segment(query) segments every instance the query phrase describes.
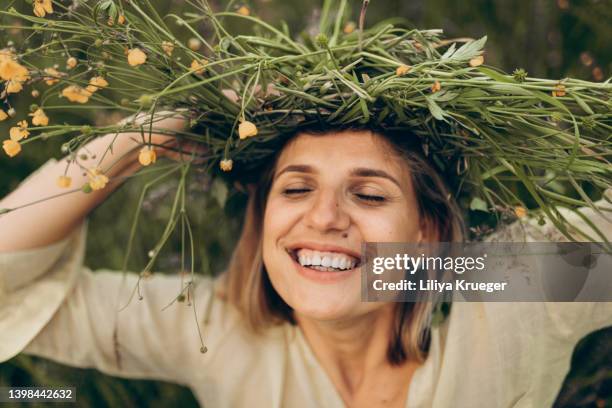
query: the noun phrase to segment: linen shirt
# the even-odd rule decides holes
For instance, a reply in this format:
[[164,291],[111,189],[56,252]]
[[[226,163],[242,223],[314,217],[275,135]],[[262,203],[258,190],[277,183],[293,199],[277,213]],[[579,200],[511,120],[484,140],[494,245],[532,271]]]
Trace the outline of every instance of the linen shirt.
[[[137,294],[122,311],[116,312],[118,306],[125,306],[138,280],[138,274],[103,270],[93,272],[82,264],[87,226],[86,221],[63,241],[41,248],[0,254],[0,362],[22,352],[47,358],[70,366],[95,368],[112,376],[165,380],[190,387],[200,404],[207,408],[242,407],[344,407],[344,403],[298,327],[286,324],[270,329],[260,336],[247,330],[238,311],[217,294],[218,279],[201,277],[196,281],[191,302],[173,302],[181,288],[180,277],[156,273],[140,282],[141,301]],[[574,345],[587,333],[612,324],[612,303],[459,303],[453,303],[450,315],[443,324],[432,329],[430,350],[425,362],[416,370],[410,384],[406,407],[542,407],[552,405],[568,371]],[[531,221],[514,224],[496,233],[490,240],[509,241],[565,241],[564,237],[548,223],[543,228]],[[596,223],[612,242],[612,225],[589,209],[582,209],[583,214]],[[46,306],[46,299],[61,298],[60,307]],[[566,213],[575,224],[588,229],[582,219]],[[208,351],[202,354],[197,322]],[[19,300],[10,295],[19,292]]]

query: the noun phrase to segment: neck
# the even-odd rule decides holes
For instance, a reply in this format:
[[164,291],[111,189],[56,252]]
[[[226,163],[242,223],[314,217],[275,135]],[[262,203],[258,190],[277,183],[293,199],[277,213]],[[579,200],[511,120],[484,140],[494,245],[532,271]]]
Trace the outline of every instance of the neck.
[[392,331],[394,305],[385,305],[382,309],[353,319],[338,321],[321,321],[298,315],[297,321],[318,360],[331,377],[344,385],[348,393],[353,394],[358,389],[365,379],[366,375],[373,375],[387,369],[392,368],[387,359],[387,351]]

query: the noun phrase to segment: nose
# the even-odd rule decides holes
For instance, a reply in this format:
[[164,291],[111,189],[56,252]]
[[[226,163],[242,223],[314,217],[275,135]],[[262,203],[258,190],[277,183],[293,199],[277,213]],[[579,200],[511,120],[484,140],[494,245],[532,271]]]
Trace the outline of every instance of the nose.
[[308,210],[305,219],[307,226],[321,232],[328,232],[333,231],[344,232],[350,227],[350,217],[343,207],[342,202],[337,197],[334,191],[321,191],[312,202],[311,206]]

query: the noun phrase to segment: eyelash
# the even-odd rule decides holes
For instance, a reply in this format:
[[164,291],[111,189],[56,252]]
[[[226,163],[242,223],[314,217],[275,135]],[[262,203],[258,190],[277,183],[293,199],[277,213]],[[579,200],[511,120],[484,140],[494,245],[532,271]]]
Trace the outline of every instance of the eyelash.
[[[369,195],[363,194],[356,194],[358,193],[354,194],[359,198],[366,201],[377,203],[385,202],[386,198],[382,196]],[[296,194],[302,194],[311,191],[310,189],[285,189],[283,192],[284,195],[288,196]]]

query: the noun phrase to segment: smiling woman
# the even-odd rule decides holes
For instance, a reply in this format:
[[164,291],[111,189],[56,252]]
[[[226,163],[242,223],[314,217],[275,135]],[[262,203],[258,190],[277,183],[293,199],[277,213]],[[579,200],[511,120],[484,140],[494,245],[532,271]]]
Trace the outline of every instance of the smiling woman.
[[[0,50],[0,77],[12,91],[43,82],[50,87],[33,114],[32,126],[21,115],[4,143],[7,155],[18,161],[35,141],[66,136],[60,161],[51,160],[0,201],[0,362],[24,352],[79,367],[93,367],[111,375],[165,380],[189,386],[204,407],[402,407],[411,408],[551,406],[569,367],[571,352],[581,336],[612,323],[612,303],[508,303],[456,302],[440,316],[442,305],[434,295],[423,295],[414,302],[362,302],[362,247],[367,242],[431,243],[468,241],[463,215],[484,212],[499,229],[486,239],[512,241],[612,240],[611,199],[600,196],[610,185],[610,84],[571,79],[537,79],[518,69],[511,76],[484,64],[485,38],[445,40],[439,30],[422,30],[389,23],[365,27],[367,0],[363,0],[358,27],[349,25],[348,1],[324,1],[318,33],[293,40],[285,27],[278,29],[254,16],[247,6],[215,13],[206,1],[188,2],[194,8],[185,14],[159,14],[148,1],[56,2],[51,21],[42,1],[34,3],[35,18],[10,8],[3,14],[22,19],[42,43],[38,49],[28,42]],[[141,169],[159,181],[176,174],[179,180],[168,223],[141,273],[93,272],[83,264],[88,214],[125,180]],[[241,234],[226,270],[213,277],[198,277],[195,272],[196,245],[191,226],[189,200],[186,193],[188,172],[197,165],[219,185],[238,190],[251,181]],[[64,124],[46,116],[58,94],[71,106],[139,112],[116,125],[87,126]],[[150,273],[176,226],[182,226],[181,275]],[[224,21],[253,25],[253,35],[231,34]],[[32,56],[47,48],[58,68],[43,67]],[[173,35],[170,22],[196,36],[186,43]],[[125,266],[138,228],[131,228]],[[190,250],[192,275],[186,280],[186,254]],[[213,34],[211,39],[199,36],[200,22]]]
[[[259,406],[286,407],[349,406],[432,407],[508,406],[527,395],[538,407],[552,402],[567,369],[572,348],[581,336],[611,322],[610,304],[571,304],[552,308],[545,304],[513,304],[457,303],[442,326],[432,327],[433,298],[414,303],[360,302],[360,250],[363,242],[449,242],[463,239],[462,218],[442,179],[407,135],[400,137],[365,129],[328,129],[324,131],[302,131],[287,137],[283,146],[251,189],[243,230],[227,271],[214,280],[204,279],[187,293],[196,316],[204,316],[205,355],[190,311],[179,305],[159,314],[181,284],[179,277],[154,275],[142,282],[142,300],[119,313],[114,321],[107,316],[115,304],[108,293],[119,293],[127,303],[121,274],[105,272],[93,274],[82,264],[84,225],[59,242],[31,249],[31,235],[17,232],[45,224],[46,235],[35,239],[50,240],[72,221],[55,224],[53,214],[70,207],[86,213],[94,204],[89,195],[65,196],[61,202],[48,201],[0,220],[4,253],[0,254],[0,268],[4,282],[9,282],[9,299],[30,299],[30,308],[44,311],[34,317],[21,307],[10,319],[0,319],[0,336],[11,334],[0,341],[0,358],[5,359],[22,350],[75,366],[97,368],[106,373],[127,377],[163,379],[190,385],[204,406],[226,407]],[[2,201],[4,205],[38,191],[55,172],[51,162]],[[118,174],[130,174],[138,164],[135,145],[124,141],[115,150]],[[456,375],[467,368],[474,378],[457,389]],[[497,233],[506,240],[524,240],[514,227]],[[48,297],[64,297],[75,286],[57,311]],[[136,286],[139,276],[127,274],[127,288]],[[550,370],[546,376],[533,374],[533,366]],[[103,147],[95,140],[86,147],[90,152]],[[93,197],[100,201],[109,190],[99,190]],[[165,119],[165,126],[178,127],[180,122]],[[589,218],[606,225],[595,213],[586,213]],[[532,224],[523,227],[538,237]],[[540,335],[535,344],[531,335],[536,329]],[[561,239],[550,227],[549,237]],[[66,282],[62,290],[53,282]],[[154,135],[161,145],[165,137]],[[17,244],[26,250],[10,249]],[[73,222],[83,222],[76,214]],[[27,296],[35,291],[43,296]],[[592,319],[581,319],[586,312]]]

